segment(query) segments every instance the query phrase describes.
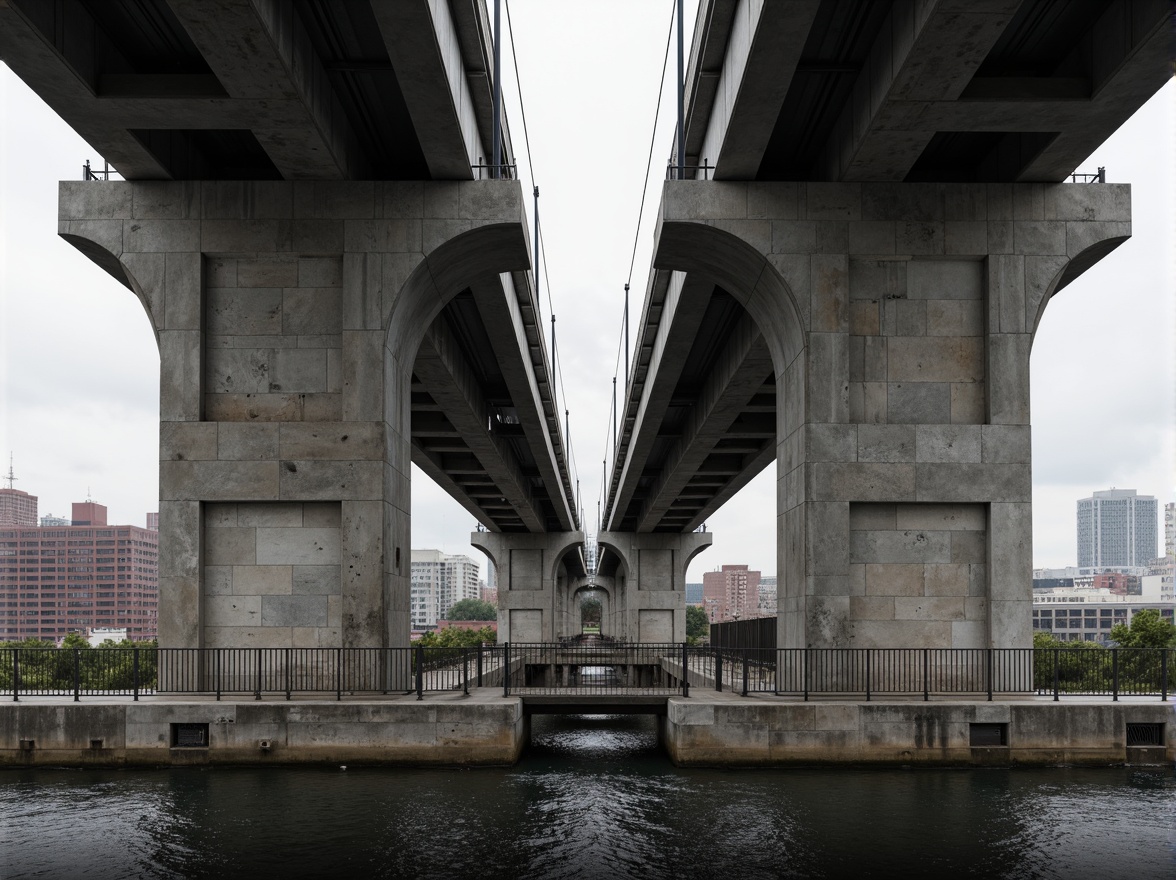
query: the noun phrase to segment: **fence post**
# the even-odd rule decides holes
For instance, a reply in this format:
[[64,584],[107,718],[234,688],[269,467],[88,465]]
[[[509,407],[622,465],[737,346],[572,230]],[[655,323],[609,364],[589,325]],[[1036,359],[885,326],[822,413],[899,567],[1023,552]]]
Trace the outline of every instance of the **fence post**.
[[986,649],[986,669],[987,691],[987,700],[992,702],[993,696],[993,684],[992,680],[993,674],[993,649],[990,647]]
[[1161,668],[1162,690],[1162,701],[1166,702],[1168,698],[1168,659],[1169,649],[1161,649]]
[[[221,701],[222,682],[221,677],[221,649],[214,649],[216,686],[216,700]],[[197,655],[199,660],[200,649],[197,649]]]
[[749,679],[749,649],[745,648],[743,654],[743,673],[742,696],[746,697],[748,695]]
[[716,691],[721,693],[723,689],[722,684],[723,669],[722,671],[722,651],[721,646],[715,648],[715,671]]
[[873,649],[866,648],[865,651],[865,670],[866,702],[871,701],[872,693],[872,665],[871,661]]
[[503,644],[503,684],[504,696],[509,696],[510,692],[510,684],[509,680],[510,674],[510,645],[509,641]]
[[74,696],[74,701],[77,702],[80,700],[80,648],[73,648],[73,655],[74,659],[73,670]]
[[341,701],[341,697],[343,686],[343,665],[344,661],[343,648],[339,647],[337,651],[336,686],[336,693],[337,701]]
[[18,703],[19,699],[20,678],[19,655],[19,648],[13,647],[13,701]]
[[291,696],[291,648],[285,649],[285,668],[284,672],[285,686],[285,692],[286,700],[290,702]]
[[469,692],[468,647],[464,646],[462,648],[462,669],[463,691],[463,696],[468,696]]
[[1112,648],[1112,679],[1113,701],[1118,701],[1119,680],[1118,671],[1118,648]]
[[682,691],[683,697],[689,697],[689,672],[688,663],[689,661],[688,642],[682,642]]
[[483,673],[484,663],[483,665],[484,646],[484,642],[479,642],[477,649],[477,685],[479,688],[483,686]]
[[263,661],[262,648],[257,648],[256,653],[255,695],[255,701],[261,701],[262,677],[262,667]]
[[929,648],[922,648],[923,660],[923,698],[924,702],[929,701]]
[[1059,648],[1053,648],[1053,699],[1055,702],[1059,701],[1059,684],[1060,674],[1059,670],[1060,652]]
[[416,679],[415,677],[417,700],[423,700],[423,679],[424,647],[418,644],[416,654]]
[[133,684],[134,692],[133,701],[139,701],[140,681],[139,647],[132,648],[133,664]]
[[802,668],[804,691],[804,700],[806,703],[809,699],[809,660],[808,656],[809,648],[801,648],[802,656]]

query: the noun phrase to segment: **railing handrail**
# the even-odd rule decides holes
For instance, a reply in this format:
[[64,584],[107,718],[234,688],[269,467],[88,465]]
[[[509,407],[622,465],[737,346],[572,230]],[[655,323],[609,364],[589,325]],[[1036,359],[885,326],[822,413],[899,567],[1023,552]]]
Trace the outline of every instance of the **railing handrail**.
[[[505,693],[645,693],[689,695],[690,685],[781,695],[860,695],[868,701],[880,695],[982,695],[991,701],[994,694],[1033,693],[1058,700],[1062,695],[1157,696],[1166,701],[1170,690],[1171,648],[1114,648],[1094,650],[1085,647],[1009,648],[762,648],[678,643],[609,644],[519,643],[465,647],[415,646],[391,648],[181,648],[135,647],[59,648],[0,643],[0,693],[72,697],[77,702],[83,694],[138,696],[144,693],[250,694],[260,700],[263,694],[333,693],[340,701],[344,693],[416,693],[468,691],[470,686],[502,686]],[[605,679],[586,684],[582,667],[613,667]]]

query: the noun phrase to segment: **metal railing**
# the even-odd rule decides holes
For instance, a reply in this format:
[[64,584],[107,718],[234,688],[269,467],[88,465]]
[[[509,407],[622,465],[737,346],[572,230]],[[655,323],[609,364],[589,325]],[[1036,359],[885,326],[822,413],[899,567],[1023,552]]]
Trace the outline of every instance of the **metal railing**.
[[1095,174],[1085,173],[1074,173],[1070,175],[1070,182],[1075,183],[1105,183],[1105,167],[1100,166]]
[[83,166],[83,170],[82,181],[109,181],[114,170],[110,168],[108,162],[104,162],[104,166],[102,170],[93,169],[88,159]]
[[456,648],[415,646],[404,648],[345,649],[341,648],[225,648],[221,649],[115,648],[0,648],[0,694],[11,694],[14,701],[24,696],[71,696],[76,702],[83,696],[130,696],[137,701],[143,694],[197,695],[250,695],[259,700],[266,694],[281,695],[290,700],[294,694],[333,694],[338,701],[345,694],[413,694],[422,699],[425,692],[469,692],[469,688],[499,682],[502,648],[491,646]]
[[665,180],[672,180],[679,179],[684,180],[696,180],[698,172],[702,172],[702,180],[709,180],[715,166],[708,164],[705,157],[701,165],[687,165],[680,167],[671,160],[667,164]]
[[492,163],[485,163],[483,157],[479,156],[479,163],[471,165],[471,169],[475,174],[475,180],[496,179],[517,179],[517,164],[503,163],[496,165]]
[[463,648],[424,647],[386,648],[225,648],[221,649],[0,647],[0,692],[15,701],[24,696],[87,697],[156,695],[251,695],[259,701],[264,695],[333,694],[338,701],[345,695],[468,693],[471,687],[502,687],[504,695],[689,695],[692,687],[749,694],[862,699],[891,696],[992,698],[1006,694],[1051,696],[1152,697],[1168,700],[1176,651],[1169,649],[943,649],[929,648],[857,649],[775,649],[629,643],[506,644]]

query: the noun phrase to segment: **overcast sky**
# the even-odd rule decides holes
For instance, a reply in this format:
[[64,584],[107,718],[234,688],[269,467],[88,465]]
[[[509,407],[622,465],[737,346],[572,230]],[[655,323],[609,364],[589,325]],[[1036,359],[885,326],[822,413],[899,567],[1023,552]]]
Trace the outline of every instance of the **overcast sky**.
[[[5,474],[12,452],[18,488],[39,496],[41,513],[65,514],[88,494],[109,507],[113,522],[143,524],[145,512],[158,509],[158,352],[145,314],[135,297],[56,235],[57,180],[78,180],[86,158],[101,166],[101,158],[0,63],[0,446]],[[595,527],[622,313],[671,9],[669,2],[596,2],[588,15],[583,6],[514,0],[511,9],[540,206],[564,387],[570,404],[572,448],[579,474],[586,522]],[[1063,291],[1048,307],[1033,348],[1034,557],[1037,567],[1075,564],[1075,501],[1097,489],[1133,488],[1167,502],[1176,498],[1176,308],[1176,252],[1176,86],[1171,82],[1077,170],[1106,166],[1108,181],[1133,183],[1133,238]],[[688,579],[725,563],[746,563],[768,575],[776,571],[774,467],[770,467],[707,523],[715,544],[695,560]],[[474,519],[414,468],[412,545],[466,553]],[[639,314],[648,274],[653,219],[672,141],[672,58],[632,280],[634,315]],[[530,191],[522,118],[508,69],[508,112],[524,185]],[[547,281],[543,281],[543,313],[549,315]]]

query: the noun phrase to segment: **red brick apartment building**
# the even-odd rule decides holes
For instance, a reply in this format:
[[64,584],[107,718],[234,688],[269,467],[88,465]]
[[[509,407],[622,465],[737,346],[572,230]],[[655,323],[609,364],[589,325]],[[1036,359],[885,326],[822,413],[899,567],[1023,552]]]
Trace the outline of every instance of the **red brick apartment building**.
[[22,640],[32,637],[48,642],[59,640],[72,631],[86,635],[95,627],[125,628],[134,641],[157,637],[158,579],[158,532],[133,525],[108,525],[106,506],[92,502],[74,503],[71,526],[28,526],[0,523],[0,641]]

